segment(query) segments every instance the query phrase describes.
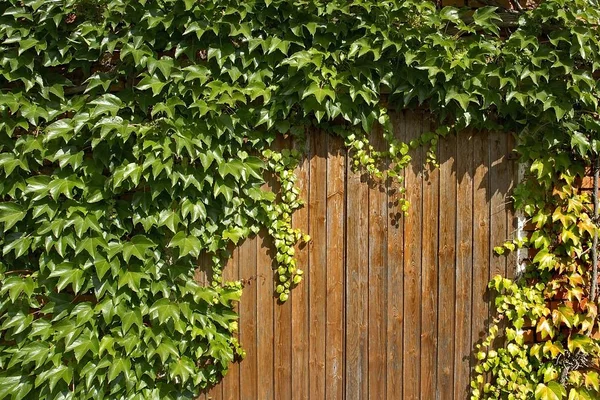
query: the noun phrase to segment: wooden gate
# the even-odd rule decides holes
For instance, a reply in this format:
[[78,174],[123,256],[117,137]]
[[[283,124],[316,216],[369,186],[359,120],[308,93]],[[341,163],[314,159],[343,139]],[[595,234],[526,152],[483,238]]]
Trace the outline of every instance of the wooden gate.
[[[232,365],[229,373],[219,385],[202,395],[201,399],[279,400],[292,399],[467,399],[473,345],[483,338],[492,309],[486,288],[491,275],[512,275],[514,260],[493,256],[493,247],[514,236],[516,224],[510,205],[510,193],[516,173],[516,163],[506,158],[512,148],[512,137],[506,134],[466,132],[440,141],[438,168],[424,166],[424,149],[414,150],[412,164],[405,171],[406,195],[412,205],[405,217],[398,208],[398,185],[372,182],[351,171],[341,139],[322,134],[308,135],[308,155],[298,170],[299,183],[306,206],[294,215],[294,225],[310,234],[313,242],[297,251],[299,264],[305,268],[305,280],[291,293],[290,300],[281,306],[273,298],[272,249],[262,237],[248,240],[239,247],[224,272],[225,279],[246,281],[246,286],[239,307],[239,339],[248,354],[244,361]],[[393,115],[395,132],[401,139],[410,140],[430,128],[426,113],[405,112]],[[373,140],[378,141],[378,133],[374,131]]]

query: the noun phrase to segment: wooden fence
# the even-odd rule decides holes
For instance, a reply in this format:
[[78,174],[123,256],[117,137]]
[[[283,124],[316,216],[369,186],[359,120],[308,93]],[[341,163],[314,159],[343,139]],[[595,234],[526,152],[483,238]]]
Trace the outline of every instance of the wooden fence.
[[[239,247],[224,272],[224,279],[239,279],[247,282],[239,307],[239,338],[247,353],[246,359],[233,365],[221,383],[202,395],[201,399],[279,400],[292,399],[467,399],[473,345],[483,338],[489,317],[493,311],[486,288],[491,276],[513,274],[515,260],[493,256],[493,247],[514,236],[516,224],[509,197],[517,171],[516,163],[507,157],[512,147],[512,138],[507,134],[466,132],[443,140],[439,147],[440,168],[424,166],[424,149],[414,150],[412,164],[405,171],[406,195],[411,205],[407,216],[399,211],[397,185],[372,182],[352,171],[341,139],[321,134],[308,135],[308,155],[298,170],[299,183],[306,206],[294,215],[294,225],[310,234],[313,242],[297,251],[299,264],[306,270],[305,279],[291,294],[289,301],[282,305],[273,299],[272,247],[261,237],[248,240]],[[430,128],[426,113],[406,112],[393,115],[395,131],[399,138],[409,140]],[[373,132],[373,141],[381,141],[379,133]]]

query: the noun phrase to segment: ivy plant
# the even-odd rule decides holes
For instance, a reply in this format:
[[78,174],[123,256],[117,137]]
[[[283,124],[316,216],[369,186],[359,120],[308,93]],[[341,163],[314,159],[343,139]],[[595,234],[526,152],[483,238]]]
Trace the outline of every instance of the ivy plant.
[[[478,9],[446,7],[424,0],[345,1],[301,0],[198,1],[194,0],[6,0],[0,3],[0,386],[0,399],[184,399],[219,381],[230,363],[244,354],[234,336],[238,324],[233,308],[241,296],[241,283],[223,281],[220,273],[232,247],[263,229],[275,240],[275,296],[285,302],[304,274],[294,259],[294,245],[311,239],[291,226],[291,214],[302,205],[293,170],[303,154],[290,150],[276,151],[271,144],[279,134],[301,141],[307,132],[342,135],[357,167],[377,179],[400,178],[410,147],[427,146],[429,162],[435,163],[435,148],[440,137],[465,129],[498,130],[518,135],[520,161],[531,169],[514,194],[515,206],[536,225],[532,236],[505,243],[499,253],[526,246],[537,251],[518,280],[495,278],[491,285],[497,292],[498,316],[488,338],[479,344],[472,393],[473,398],[598,399],[597,299],[591,299],[591,244],[598,231],[588,196],[575,188],[599,153],[598,99],[600,58],[599,7],[595,0],[547,0],[527,9],[515,1],[511,10],[497,9],[495,0]],[[429,108],[440,127],[407,144],[393,136],[387,109]],[[192,279],[200,258],[210,261],[210,284],[202,287]],[[381,125],[387,150],[377,152],[367,139],[374,125]],[[523,324],[532,324],[544,341],[531,346],[523,340]],[[265,176],[278,179],[277,191],[265,190]],[[550,299],[561,304],[553,310],[546,305]],[[391,160],[390,168],[382,168],[382,160]]]

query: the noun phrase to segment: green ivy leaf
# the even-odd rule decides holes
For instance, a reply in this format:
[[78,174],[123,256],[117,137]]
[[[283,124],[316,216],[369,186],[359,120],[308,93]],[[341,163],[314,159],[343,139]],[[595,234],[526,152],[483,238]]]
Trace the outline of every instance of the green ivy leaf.
[[178,359],[180,355],[177,349],[169,339],[164,339],[158,346],[156,349],[156,352],[159,356],[163,364],[167,362],[169,358]]
[[465,93],[459,93],[453,89],[449,89],[446,95],[445,101],[447,105],[451,101],[449,100],[454,100],[458,102],[462,109],[465,111],[467,110],[470,103],[472,102],[476,104],[479,104],[477,99],[473,98],[469,95]]
[[535,390],[535,399],[546,400],[559,400],[563,399],[566,395],[566,390],[563,386],[556,382],[550,382],[546,385],[542,383],[538,384]]
[[321,104],[325,98],[329,97],[330,99],[335,100],[335,92],[330,88],[325,85],[320,85],[318,82],[314,81],[304,90],[302,97],[303,99],[309,96],[314,95],[318,103]]
[[157,246],[152,240],[142,235],[136,235],[127,242],[123,243],[123,257],[125,262],[129,262],[130,257],[132,256],[142,261],[144,261],[146,257],[145,255],[147,251]]
[[116,379],[121,373],[128,376],[131,368],[131,361],[127,358],[115,358],[110,365],[108,373],[108,381],[109,383]]
[[91,113],[90,115],[91,119],[104,114],[109,114],[115,116],[118,112],[121,107],[122,107],[123,103],[118,97],[112,94],[105,94],[89,103],[96,106]]
[[193,236],[188,236],[183,232],[178,232],[171,240],[168,247],[175,247],[179,249],[179,257],[184,257],[189,254],[194,257],[198,257],[202,249],[202,245],[199,239]]
[[163,298],[158,300],[150,307],[149,311],[149,315],[153,318],[158,320],[162,325],[169,320],[175,322],[180,320],[179,308],[176,304],[172,303],[167,299]]
[[459,11],[456,7],[445,6],[440,12],[440,16],[443,20],[447,20],[451,22],[456,23],[460,20],[460,16]]
[[581,155],[585,155],[591,148],[590,142],[586,136],[580,132],[574,131],[571,136],[571,147],[578,150]]
[[194,364],[191,359],[187,357],[183,357],[176,361],[175,361],[170,364],[170,372],[172,377],[180,377],[183,382],[187,381],[194,373],[195,367],[194,369]]
[[22,206],[16,203],[12,202],[4,202],[0,204],[0,222],[4,222],[4,232],[6,232],[26,216],[27,212]]
[[17,375],[15,376],[0,376],[0,399],[6,398],[10,398],[13,400],[20,400],[25,398],[33,388],[33,385],[31,381],[25,377],[21,375]]
[[474,24],[482,27],[497,34],[499,30],[497,26],[493,21],[503,21],[496,13],[497,7],[492,7],[488,6],[479,8],[474,12],[473,17]]
[[235,244],[238,244],[239,240],[247,236],[247,232],[243,229],[238,227],[231,227],[223,233],[223,239],[230,240]]

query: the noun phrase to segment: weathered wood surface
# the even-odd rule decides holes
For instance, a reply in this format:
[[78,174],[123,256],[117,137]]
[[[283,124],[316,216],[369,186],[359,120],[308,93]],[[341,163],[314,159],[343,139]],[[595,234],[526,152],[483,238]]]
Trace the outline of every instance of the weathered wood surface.
[[[405,172],[406,197],[411,203],[408,214],[403,216],[398,203],[400,185],[394,182],[371,182],[353,171],[341,140],[316,131],[308,133],[306,142],[290,143],[282,140],[275,145],[302,148],[308,153],[297,170],[302,197],[307,205],[293,216],[294,225],[313,236],[311,244],[297,248],[298,263],[305,271],[305,279],[292,293],[288,302],[283,305],[273,299],[272,246],[260,235],[243,243],[234,253],[223,274],[225,279],[244,279],[247,283],[240,305],[239,338],[247,353],[246,359],[233,365],[221,383],[200,396],[201,400],[216,399],[284,400],[289,399],[467,399],[473,345],[481,341],[493,310],[486,287],[491,275],[514,273],[514,261],[494,256],[492,248],[515,235],[515,218],[510,203],[510,191],[514,185],[517,169],[515,162],[507,158],[514,141],[507,134],[469,131],[441,140],[438,153],[440,168],[423,165],[426,150],[420,149],[411,152],[413,160]],[[401,140],[410,140],[431,128],[426,114],[405,112],[392,115],[395,133]],[[382,144],[378,129],[371,134],[376,146]],[[198,279],[204,283],[208,278],[200,269]]]

